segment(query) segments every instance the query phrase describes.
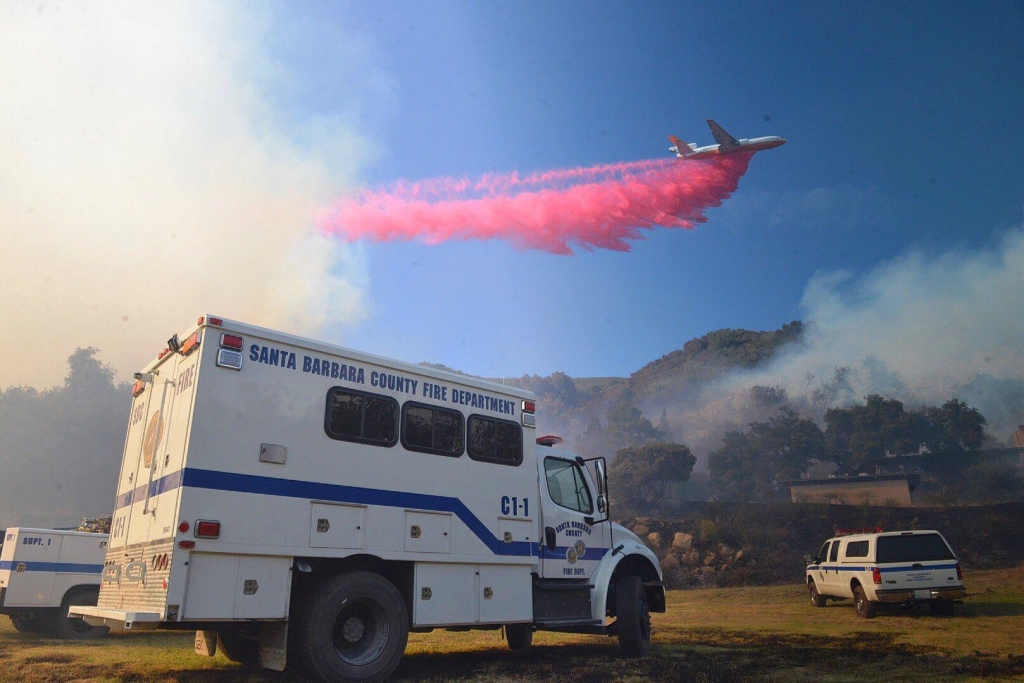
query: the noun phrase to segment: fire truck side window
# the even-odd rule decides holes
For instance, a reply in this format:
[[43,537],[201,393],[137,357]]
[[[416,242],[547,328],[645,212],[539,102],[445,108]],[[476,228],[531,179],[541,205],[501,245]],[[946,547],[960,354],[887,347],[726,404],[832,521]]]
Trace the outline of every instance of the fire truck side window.
[[397,443],[398,431],[397,427],[398,407],[397,401],[389,397],[335,387],[327,393],[325,424],[325,432],[332,439],[390,447]]
[[556,458],[548,457],[544,462],[549,495],[555,504],[586,514],[590,514],[594,511],[590,494],[580,469],[576,463]]
[[514,466],[520,465],[523,459],[522,436],[522,428],[518,423],[477,415],[470,415],[467,426],[468,436],[467,450],[471,459]]
[[408,450],[457,457],[461,456],[464,448],[464,424],[462,412],[417,403],[407,402],[402,406],[402,444]]

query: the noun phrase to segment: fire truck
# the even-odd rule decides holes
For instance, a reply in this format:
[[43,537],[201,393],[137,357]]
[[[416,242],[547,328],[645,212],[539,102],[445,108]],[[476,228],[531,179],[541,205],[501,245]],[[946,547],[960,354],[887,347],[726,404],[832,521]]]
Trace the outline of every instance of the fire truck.
[[236,662],[278,670],[293,666],[321,681],[380,681],[392,674],[403,655],[409,633],[442,628],[502,629],[511,650],[527,649],[536,630],[616,636],[626,656],[644,656],[650,647],[650,613],[665,611],[665,595],[657,558],[633,533],[609,520],[609,491],[604,459],[584,459],[559,447],[560,439],[536,435],[536,400],[529,391],[396,361],[213,316],[201,316],[195,325],[169,339],[166,346],[136,377],[98,605],[71,607],[71,615],[114,629],[184,629],[196,631],[196,651],[212,656],[219,649]]
[[4,532],[3,546],[0,550],[0,613],[8,615],[15,629],[21,632],[46,634],[68,639],[94,638],[104,635],[108,630],[104,625],[93,626],[75,618],[68,618],[68,608],[73,605],[96,605],[100,575],[107,549],[108,534],[62,530],[26,528],[9,528]]

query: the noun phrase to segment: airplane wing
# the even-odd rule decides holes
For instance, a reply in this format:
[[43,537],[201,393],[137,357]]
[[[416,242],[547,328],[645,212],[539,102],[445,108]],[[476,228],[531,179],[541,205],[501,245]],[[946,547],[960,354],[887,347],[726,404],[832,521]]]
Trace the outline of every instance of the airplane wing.
[[674,147],[669,148],[669,151],[674,152],[680,157],[689,152],[689,144],[675,136],[669,135],[668,138]]
[[713,120],[708,119],[707,122],[717,143],[721,146],[721,150],[726,152],[740,147],[739,142]]

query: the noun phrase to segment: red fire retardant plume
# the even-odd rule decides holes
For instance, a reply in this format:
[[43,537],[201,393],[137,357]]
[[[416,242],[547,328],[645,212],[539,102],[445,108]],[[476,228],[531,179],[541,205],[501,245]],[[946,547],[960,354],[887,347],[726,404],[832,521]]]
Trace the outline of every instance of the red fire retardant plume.
[[710,160],[686,161],[672,159],[621,163],[584,168],[547,171],[521,177],[518,173],[490,174],[476,180],[447,178],[397,184],[340,201],[324,213],[319,223],[324,231],[352,240],[365,239],[384,241],[419,239],[431,245],[455,239],[505,239],[520,247],[572,255],[571,247],[630,251],[628,240],[644,239],[642,230],[658,227],[690,229],[707,220],[703,213],[709,208],[719,206],[737,187],[750,162],[751,154],[735,154]]

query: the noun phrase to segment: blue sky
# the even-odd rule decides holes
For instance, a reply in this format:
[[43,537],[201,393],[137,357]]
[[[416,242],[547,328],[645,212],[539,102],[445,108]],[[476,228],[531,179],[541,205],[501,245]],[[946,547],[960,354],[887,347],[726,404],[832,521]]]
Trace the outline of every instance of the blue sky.
[[713,117],[737,137],[779,134],[790,141],[782,148],[755,157],[736,194],[694,231],[656,230],[627,253],[581,252],[571,257],[523,251],[501,242],[367,244],[370,316],[356,326],[328,328],[322,336],[362,350],[411,361],[430,360],[489,377],[565,371],[575,376],[626,375],[690,339],[722,326],[769,330],[806,314],[800,299],[815,274],[846,270],[856,276],[911,251],[933,256],[954,249],[984,249],[1021,224],[1024,201],[1024,5],[1018,2],[946,3],[588,3],[392,2],[286,4],[276,11],[270,55],[280,65],[273,98],[282,118],[293,122],[297,139],[304,121],[343,113],[377,149],[358,180],[369,186],[407,179],[560,168],[666,156],[669,132],[703,145],[712,141],[704,120]]

